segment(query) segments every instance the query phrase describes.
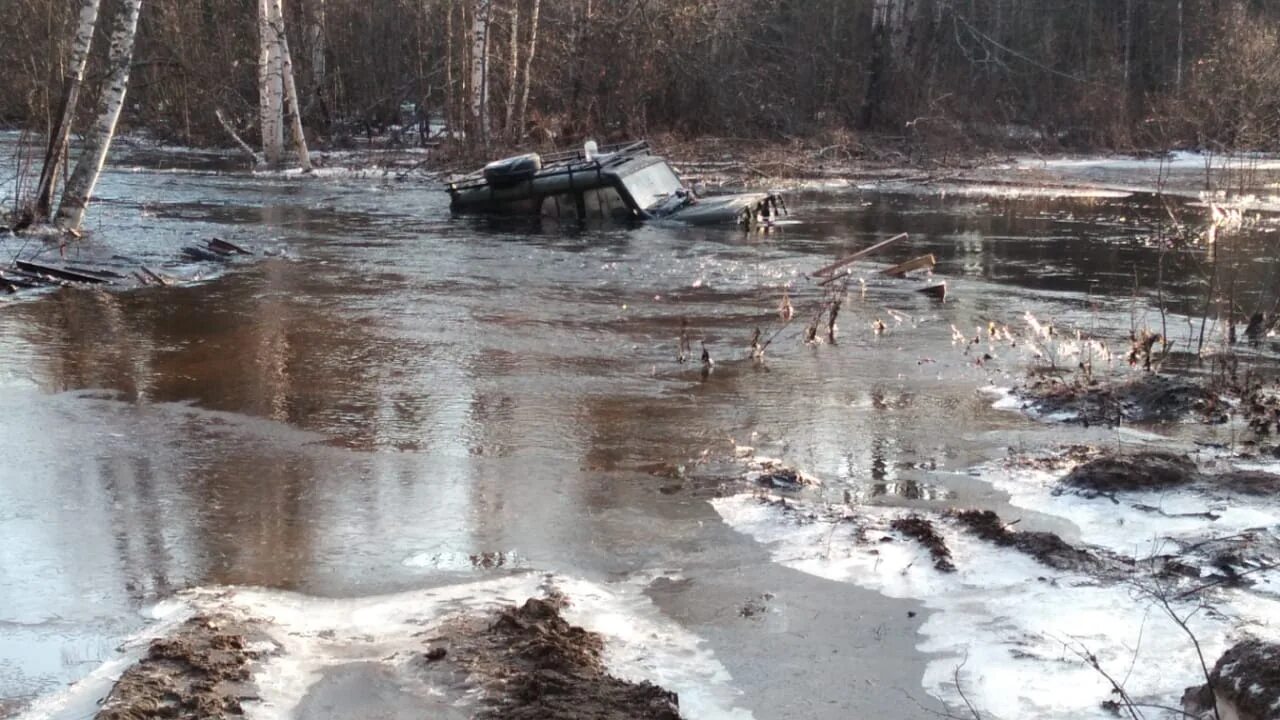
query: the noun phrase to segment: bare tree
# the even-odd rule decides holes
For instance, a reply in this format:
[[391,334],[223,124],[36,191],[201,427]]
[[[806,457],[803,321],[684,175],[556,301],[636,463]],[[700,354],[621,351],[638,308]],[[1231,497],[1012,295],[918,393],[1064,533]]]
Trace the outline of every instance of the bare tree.
[[471,46],[471,110],[475,131],[482,143],[487,145],[489,134],[489,74],[488,69],[490,53],[490,27],[492,16],[492,0],[474,0]]
[[61,106],[50,134],[38,187],[34,211],[36,220],[48,220],[52,210],[53,196],[58,177],[62,172],[64,159],[68,149],[69,138],[78,105],[79,92],[83,81],[99,10],[99,0],[82,0],[69,61],[66,68]]
[[258,72],[259,118],[264,157],[269,166],[277,168],[282,165],[284,144],[283,109],[284,101],[283,59],[278,46],[278,37],[273,25],[275,0],[259,0],[258,9],[259,51]]
[[77,230],[83,222],[84,214],[106,159],[116,128],[128,86],[139,17],[142,7],[142,0],[123,0],[112,35],[108,56],[107,78],[101,94],[96,120],[86,137],[85,145],[64,191],[56,223],[66,229]]
[[523,137],[525,131],[533,61],[537,47],[538,29],[540,17],[540,0],[533,0],[530,14],[527,46],[524,58],[524,65],[522,75],[517,126],[517,140]]

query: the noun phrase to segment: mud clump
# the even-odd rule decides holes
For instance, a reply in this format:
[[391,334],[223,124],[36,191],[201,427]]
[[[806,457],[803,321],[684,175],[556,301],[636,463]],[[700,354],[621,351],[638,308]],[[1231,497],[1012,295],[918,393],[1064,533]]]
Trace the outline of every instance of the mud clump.
[[1113,425],[1118,422],[1141,423],[1161,423],[1178,421],[1197,414],[1206,421],[1219,422],[1225,419],[1220,409],[1222,402],[1216,393],[1189,380],[1148,373],[1129,380],[1091,383],[1065,382],[1053,376],[1039,375],[1031,378],[1018,392],[1037,413],[1069,416],[1069,421],[1090,425]]
[[1233,471],[1227,473],[1205,476],[1205,481],[1215,487],[1246,495],[1257,496],[1280,496],[1280,475],[1261,471]]
[[521,606],[501,609],[487,626],[463,619],[453,632],[453,644],[448,653],[449,661],[458,663],[486,688],[486,706],[475,717],[493,720],[681,720],[675,693],[651,684],[624,681],[606,673],[602,659],[603,641],[599,635],[568,623],[559,613],[564,601],[555,597],[547,599],[530,598]]
[[1088,497],[1112,495],[1116,492],[1158,490],[1187,486],[1199,481],[1201,476],[1194,463],[1187,457],[1165,452],[1139,452],[1129,454],[1100,457],[1074,468],[1061,481],[1063,487]]
[[153,718],[225,718],[242,716],[241,700],[253,697],[248,664],[259,655],[247,648],[246,627],[226,617],[199,615],[187,621],[170,635],[152,641],[145,656],[122,675],[104,701],[101,710],[94,716],[98,720],[141,720]]
[[1028,555],[1049,567],[1060,570],[1086,570],[1095,569],[1102,563],[1097,556],[1085,550],[1072,546],[1057,535],[1049,532],[1034,532],[1012,531],[995,512],[988,510],[962,510],[953,513],[953,517],[965,528],[982,539],[1003,547],[1011,548]]
[[1210,674],[1208,684],[1189,689],[1184,697],[1184,709],[1188,714],[1198,717],[1234,717],[1243,720],[1280,720],[1280,644],[1254,640],[1245,640],[1228,649],[1218,661]]
[[956,572],[956,567],[953,562],[951,553],[942,537],[938,534],[931,521],[919,515],[911,515],[894,519],[890,525],[892,529],[906,536],[914,539],[929,550],[935,568],[942,572]]

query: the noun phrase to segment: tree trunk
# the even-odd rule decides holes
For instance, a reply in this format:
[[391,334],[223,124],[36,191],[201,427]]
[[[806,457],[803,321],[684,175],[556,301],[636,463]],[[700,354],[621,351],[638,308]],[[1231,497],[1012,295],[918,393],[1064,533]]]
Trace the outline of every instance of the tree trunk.
[[1183,0],[1177,0],[1176,12],[1177,16],[1176,66],[1175,71],[1175,87],[1178,94],[1181,95],[1183,80],[1184,46],[1184,13]]
[[517,88],[519,65],[519,6],[520,0],[510,0],[509,19],[510,32],[506,107],[505,107],[504,130],[509,140],[517,140],[519,134],[513,126],[517,96]]
[[874,0],[872,17],[872,44],[865,92],[859,118],[859,129],[866,130],[872,128],[877,122],[883,99],[890,64],[891,44],[891,15],[895,10],[896,0]]
[[282,0],[271,0],[272,24],[275,35],[275,52],[279,53],[285,98],[290,120],[290,131],[301,168],[306,172],[312,169],[304,131],[301,120],[301,109],[299,104],[293,68],[283,16]]
[[70,133],[78,104],[78,96],[82,84],[99,10],[99,0],[82,0],[69,62],[65,72],[61,109],[51,130],[38,187],[34,211],[36,220],[44,221],[49,218],[58,177],[62,172],[63,163],[68,147]]
[[123,0],[111,40],[108,56],[107,79],[102,91],[96,120],[87,137],[85,145],[64,191],[57,218],[58,226],[69,229],[78,229],[83,221],[84,213],[106,159],[124,101],[130,74],[135,38],[142,0]]
[[259,99],[259,123],[262,136],[263,152],[266,164],[274,169],[282,165],[284,140],[283,115],[283,98],[284,94],[282,60],[273,25],[275,0],[259,0],[259,63],[258,67]]
[[307,47],[310,57],[310,70],[311,92],[316,94],[321,93],[326,81],[326,63],[325,4],[324,0],[309,0],[310,15],[308,19],[307,36]]
[[489,28],[492,12],[492,0],[475,0],[473,16],[471,68],[471,111],[478,138],[484,145],[488,144],[489,125],[488,110],[488,96]]
[[517,139],[521,139],[526,131],[527,110],[531,81],[531,70],[537,46],[537,39],[539,23],[540,0],[533,0],[529,22],[530,27],[528,35],[528,42],[524,58],[523,77],[521,84],[521,96],[519,104],[519,108],[517,132]]

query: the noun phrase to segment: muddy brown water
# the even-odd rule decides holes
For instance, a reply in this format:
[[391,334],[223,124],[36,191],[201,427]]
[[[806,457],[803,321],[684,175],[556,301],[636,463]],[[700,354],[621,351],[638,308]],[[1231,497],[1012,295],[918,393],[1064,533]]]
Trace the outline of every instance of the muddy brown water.
[[[1110,437],[1107,430],[1054,427],[992,408],[981,387],[1016,382],[1029,358],[1013,348],[980,365],[952,342],[952,325],[970,334],[990,321],[1021,326],[1023,313],[1121,339],[1136,312],[1149,324],[1157,252],[1147,238],[1165,210],[1151,198],[994,198],[911,191],[800,191],[790,201],[797,222],[762,233],[662,226],[581,228],[450,218],[446,197],[423,179],[254,177],[184,157],[124,157],[103,179],[83,255],[166,263],[184,243],[216,235],[279,255],[227,269],[194,264],[172,269],[208,277],[189,286],[114,292],[68,290],[0,302],[0,696],[19,702],[75,681],[109,657],[121,638],[145,625],[144,608],[186,587],[243,583],[343,598],[448,583],[514,570],[546,570],[607,582],[654,570],[678,570],[690,581],[656,587],[651,594],[664,613],[707,641],[757,718],[927,717],[936,704],[918,688],[924,659],[915,649],[918,605],[801,574],[770,562],[767,550],[726,527],[701,496],[668,488],[679,465],[696,475],[695,457],[728,453],[730,438],[777,456],[869,501],[906,506],[1008,508],[968,467],[1017,449]],[[900,230],[912,237],[869,263],[865,296],[856,283],[841,313],[839,345],[803,346],[798,322],[773,342],[763,368],[744,360],[753,328],[777,329],[776,308],[786,286],[801,315],[820,295],[804,273]],[[881,279],[873,269],[933,252],[952,293],[944,304],[914,293],[923,281]],[[1242,297],[1271,283],[1275,262],[1261,259],[1273,236],[1265,227],[1246,234]],[[681,317],[718,362],[709,377],[674,360]],[[1193,309],[1200,282],[1189,269],[1173,267],[1166,288],[1174,311]],[[378,682],[356,673],[340,678],[342,697],[388,695]],[[773,593],[766,622],[741,616],[741,606],[764,593]],[[19,240],[0,237],[0,253],[18,252]]]

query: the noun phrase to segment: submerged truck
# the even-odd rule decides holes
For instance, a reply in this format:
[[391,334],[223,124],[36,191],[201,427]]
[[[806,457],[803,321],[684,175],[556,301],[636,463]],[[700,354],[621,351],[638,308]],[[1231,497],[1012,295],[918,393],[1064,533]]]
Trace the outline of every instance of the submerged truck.
[[495,161],[477,171],[447,183],[452,212],[543,216],[568,219],[641,220],[666,219],[692,224],[735,224],[746,227],[769,225],[786,212],[784,199],[773,191],[701,196],[686,186],[667,162],[651,152],[648,142],[641,141],[598,148],[594,142],[587,142],[582,149],[543,155],[531,153]]

